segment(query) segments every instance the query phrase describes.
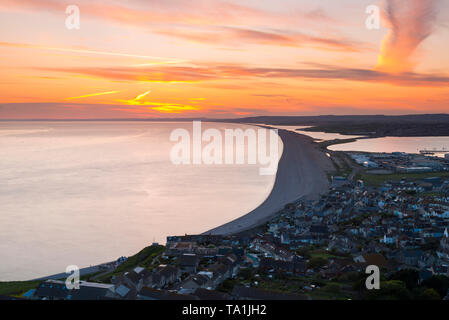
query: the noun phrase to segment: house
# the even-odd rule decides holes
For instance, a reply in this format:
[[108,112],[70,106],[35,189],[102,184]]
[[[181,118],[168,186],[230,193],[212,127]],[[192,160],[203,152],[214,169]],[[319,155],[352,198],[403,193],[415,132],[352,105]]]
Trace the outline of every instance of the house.
[[179,292],[188,292],[193,293],[196,289],[201,288],[207,288],[212,286],[212,282],[210,277],[208,275],[202,274],[195,274],[197,275],[192,275],[187,278],[182,282],[178,291]]
[[139,292],[138,296],[137,294],[137,299],[142,300],[198,300],[198,297],[192,295],[188,295],[182,294],[177,293],[164,290],[160,290],[146,287],[143,287]]
[[128,286],[137,290],[137,291],[141,289],[143,287],[145,278],[149,277],[151,273],[150,271],[141,267],[137,267],[132,270],[133,271],[125,272],[123,275],[122,281]]
[[202,288],[197,288],[193,294],[193,295],[197,297],[201,300],[229,300],[232,298],[228,294],[214,290],[209,290]]
[[203,234],[199,235],[195,235],[173,236],[168,236],[167,239],[167,246],[168,246],[177,242],[187,242],[204,243],[208,243],[212,244],[217,245],[221,244],[223,240],[223,236],[221,235],[212,235]]
[[358,270],[357,266],[352,259],[332,259],[329,264],[328,267],[321,271],[319,272],[323,275],[322,276],[328,279],[339,277],[341,275],[345,273],[356,271]]
[[311,235],[313,235],[326,237],[330,234],[329,233],[327,225],[311,225],[309,231]]
[[65,300],[69,294],[69,291],[66,286],[64,282],[51,280],[52,281],[47,281],[40,284],[36,289],[34,296],[39,299],[52,300]]
[[128,286],[121,284],[115,288],[115,292],[121,300],[122,299],[134,299],[136,295],[136,291],[131,288],[128,287]]
[[397,257],[397,260],[402,263],[408,265],[413,266],[417,266],[420,260],[423,255],[423,251],[421,250],[404,250],[400,251]]
[[210,275],[211,282],[210,287],[214,288],[216,287],[225,280],[232,277],[233,275],[233,271],[232,266],[228,265],[225,265],[221,263],[216,263],[208,267],[207,271],[209,272],[211,276]]
[[245,262],[246,262],[252,265],[252,267],[257,268],[259,267],[260,260],[255,254],[247,253]]
[[198,255],[194,254],[184,254],[179,257],[179,266],[182,273],[196,273],[199,261]]
[[297,261],[299,260],[289,262],[285,261],[275,260],[271,258],[263,258],[260,262],[260,269],[266,271],[270,271],[278,273],[299,274],[304,274],[307,269],[305,261]]
[[78,289],[68,289],[64,281],[52,280],[47,280],[39,285],[34,293],[34,298],[45,300],[97,300],[114,299],[118,298],[115,292],[114,284],[104,284],[81,281]]
[[233,277],[236,275],[239,268],[239,261],[240,261],[239,257],[232,253],[225,256],[218,260],[219,263],[226,266],[229,269],[230,273],[228,276],[229,277]]
[[153,288],[162,288],[168,285],[170,285],[180,280],[181,272],[179,268],[172,266],[160,265],[144,282],[145,286]]

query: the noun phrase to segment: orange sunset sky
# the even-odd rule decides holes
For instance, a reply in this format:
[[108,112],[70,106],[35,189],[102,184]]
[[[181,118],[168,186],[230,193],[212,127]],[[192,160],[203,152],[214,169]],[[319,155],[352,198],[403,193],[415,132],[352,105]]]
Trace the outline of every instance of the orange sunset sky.
[[[263,115],[376,114],[442,113],[448,111],[449,93],[449,0],[347,0],[331,1],[281,0],[126,0],[0,0],[0,119],[77,118],[215,117],[224,118]],[[378,5],[382,10],[382,21],[380,29],[369,30],[365,25],[368,5]],[[80,29],[66,29],[67,5],[77,5],[80,10]]]

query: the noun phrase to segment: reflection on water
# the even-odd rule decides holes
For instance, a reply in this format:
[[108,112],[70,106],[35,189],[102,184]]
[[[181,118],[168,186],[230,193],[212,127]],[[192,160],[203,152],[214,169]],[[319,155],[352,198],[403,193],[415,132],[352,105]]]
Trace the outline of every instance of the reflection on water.
[[[448,150],[444,152],[435,153],[435,156],[444,157],[446,153],[449,154],[449,137],[383,137],[385,138],[364,139],[360,139],[354,142],[333,145],[327,148],[330,150],[337,151],[352,151],[388,153],[396,152],[417,153],[421,150]],[[305,131],[300,129],[310,128],[312,126],[293,126],[265,125],[271,127],[291,131],[306,135],[320,141],[327,141],[337,139],[344,139],[361,138],[364,136],[344,135],[336,133],[316,132]]]
[[265,125],[267,126],[279,129],[281,129],[294,132],[301,134],[306,135],[316,140],[321,141],[326,141],[338,139],[345,139],[358,138],[363,136],[348,135],[344,135],[336,133],[316,132],[301,130],[302,129],[311,128],[311,126],[291,126],[271,125]]
[[[169,161],[171,147],[175,144],[169,141],[170,132],[177,128],[193,129],[191,123],[117,122],[0,122],[0,280],[23,280],[65,271],[66,266],[74,264],[83,267],[113,260],[120,256],[132,254],[155,241],[164,243],[167,235],[203,232],[247,213],[263,202],[271,190],[275,176],[260,176],[258,165],[188,166],[175,166]],[[203,123],[204,130],[212,127],[218,129],[248,127],[243,125],[216,123]]]
[[[420,150],[427,149],[445,149],[449,150],[449,137],[383,137],[385,138],[363,139],[354,142],[343,144],[333,145],[329,147],[330,150],[339,151],[352,151],[375,152],[384,152],[388,153],[395,152],[418,153]],[[436,156],[444,157],[444,153],[440,153]]]

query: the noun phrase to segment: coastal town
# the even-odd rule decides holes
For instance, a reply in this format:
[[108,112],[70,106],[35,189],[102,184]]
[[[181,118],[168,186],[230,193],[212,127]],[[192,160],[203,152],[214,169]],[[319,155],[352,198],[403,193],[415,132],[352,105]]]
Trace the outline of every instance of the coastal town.
[[[257,228],[229,236],[207,234],[168,236],[165,246],[154,243],[135,255],[102,265],[96,272],[82,276],[78,290],[66,288],[65,278],[33,282],[31,289],[13,296],[20,299],[69,300],[84,299],[197,300],[257,300],[390,299],[449,299],[449,157],[403,153],[377,154],[349,152],[340,154],[340,165],[336,164],[338,170],[329,175],[330,187],[328,192],[313,200],[300,199],[288,204],[267,223]],[[365,286],[366,268],[371,264],[381,269],[380,290],[367,290]],[[349,169],[342,166],[343,155],[348,163]]]

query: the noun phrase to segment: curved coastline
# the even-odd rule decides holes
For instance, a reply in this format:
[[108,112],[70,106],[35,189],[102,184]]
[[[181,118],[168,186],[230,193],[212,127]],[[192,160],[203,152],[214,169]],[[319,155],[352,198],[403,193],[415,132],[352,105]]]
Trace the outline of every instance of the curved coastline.
[[240,233],[259,226],[265,223],[275,216],[277,212],[283,208],[286,204],[293,202],[301,198],[306,199],[314,199],[329,188],[329,183],[326,170],[332,170],[333,166],[330,160],[318,146],[310,137],[289,131],[280,129],[279,128],[278,133],[283,143],[283,152],[278,164],[278,168],[274,184],[271,192],[263,203],[250,212],[236,219],[203,233],[203,234],[220,235],[230,235]]
[[[264,224],[272,218],[287,204],[297,200],[300,198],[311,199],[315,198],[328,189],[329,185],[326,170],[332,170],[333,166],[330,160],[314,141],[310,137],[297,133],[285,130],[279,129],[278,133],[283,143],[283,152],[278,164],[278,168],[272,190],[263,203],[253,210],[246,214],[236,219],[203,233],[203,234],[224,235],[230,235],[246,231]],[[98,272],[100,265],[96,265],[80,269],[80,274],[83,275]],[[66,273],[60,273],[35,279],[35,280],[60,279],[65,277]]]

